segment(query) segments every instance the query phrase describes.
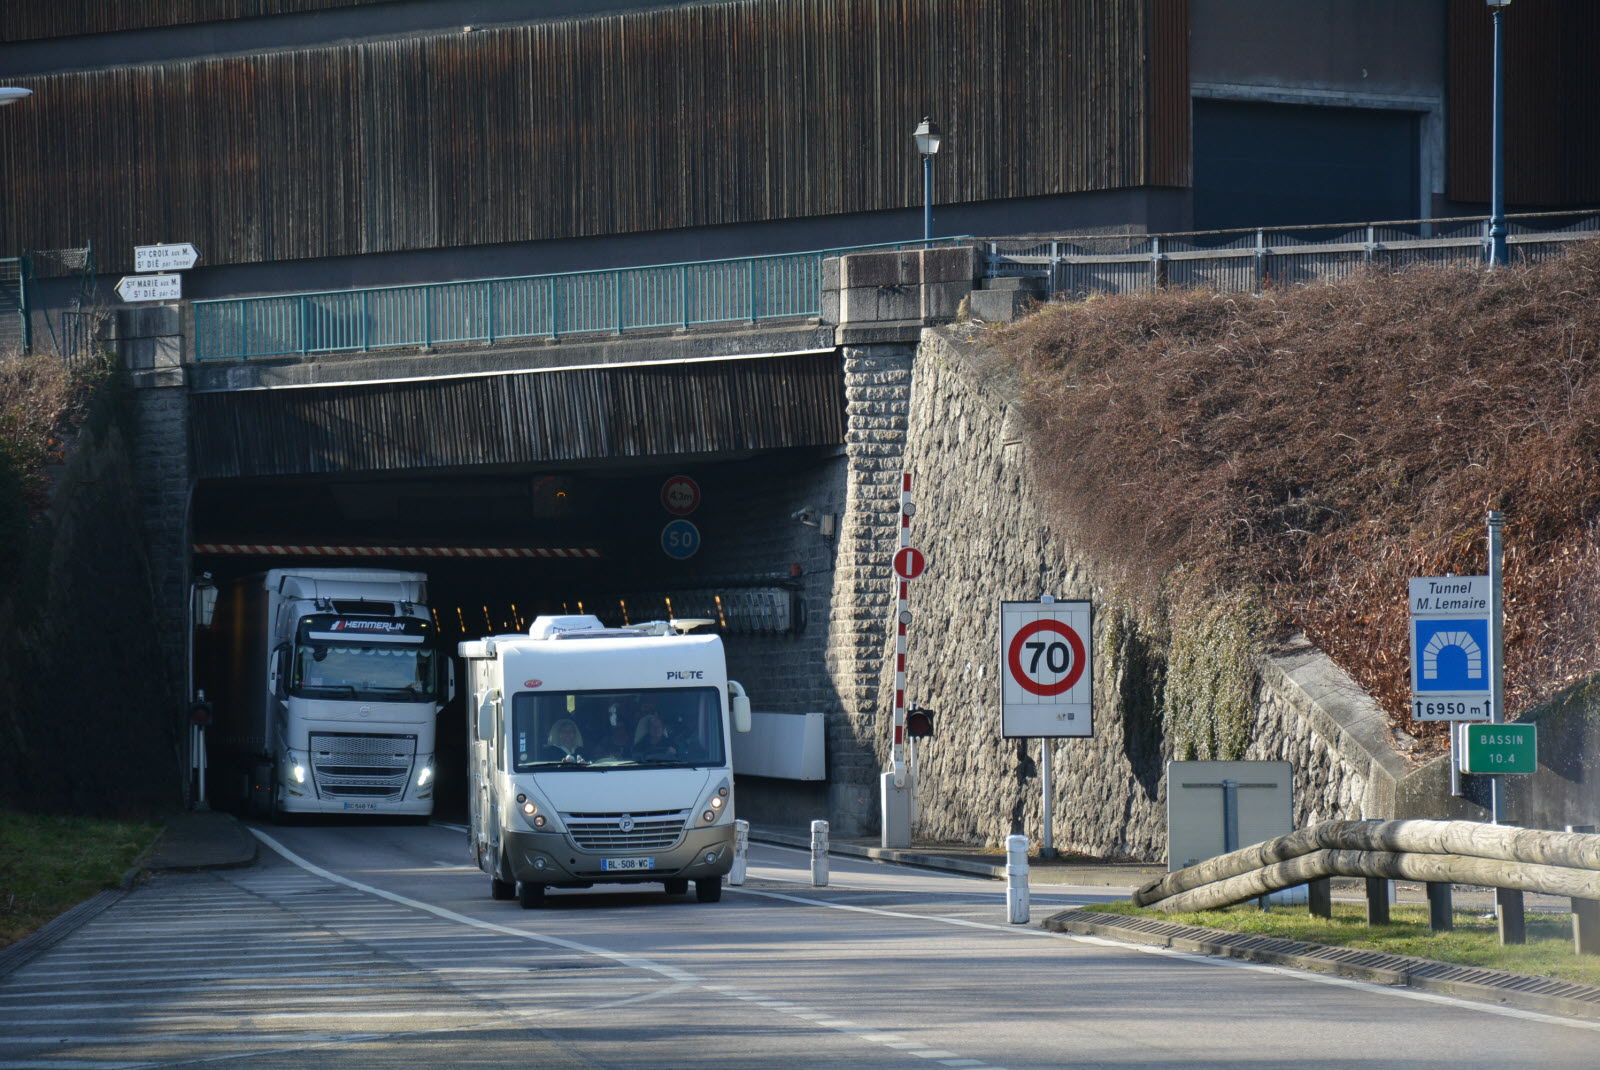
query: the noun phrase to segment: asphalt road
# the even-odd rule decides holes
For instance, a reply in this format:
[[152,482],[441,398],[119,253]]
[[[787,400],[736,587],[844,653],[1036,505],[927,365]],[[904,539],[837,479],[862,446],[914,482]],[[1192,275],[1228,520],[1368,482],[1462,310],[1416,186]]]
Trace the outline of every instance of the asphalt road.
[[[749,882],[708,905],[649,886],[552,892],[547,909],[490,900],[487,878],[466,863],[464,833],[446,827],[322,827],[262,828],[262,862],[248,869],[159,875],[0,982],[0,1067],[34,1070],[191,1065],[267,1067],[445,1067],[470,1066],[664,1068],[943,1067],[997,1070],[1054,1067],[1595,1067],[1600,1025],[1365,984],[1007,925],[1002,883],[834,858],[828,888],[812,888],[806,852],[753,846]],[[1061,906],[1117,897],[1117,889],[1052,887],[1033,894],[1034,922]]]

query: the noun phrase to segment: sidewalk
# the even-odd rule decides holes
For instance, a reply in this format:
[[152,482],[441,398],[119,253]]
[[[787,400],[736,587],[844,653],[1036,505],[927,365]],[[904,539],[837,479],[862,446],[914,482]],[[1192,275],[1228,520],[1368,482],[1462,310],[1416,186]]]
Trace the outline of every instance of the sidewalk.
[[[829,854],[863,858],[1004,880],[1006,876],[1006,856],[1003,849],[915,840],[910,848],[882,848],[878,838],[839,839],[830,837]],[[1036,852],[1028,858],[1030,882],[1057,885],[1133,889],[1168,872],[1165,866],[1146,863],[1121,863],[1063,857],[1047,861],[1039,859]],[[750,833],[751,841],[805,849],[811,847],[809,830],[768,826],[753,826]]]

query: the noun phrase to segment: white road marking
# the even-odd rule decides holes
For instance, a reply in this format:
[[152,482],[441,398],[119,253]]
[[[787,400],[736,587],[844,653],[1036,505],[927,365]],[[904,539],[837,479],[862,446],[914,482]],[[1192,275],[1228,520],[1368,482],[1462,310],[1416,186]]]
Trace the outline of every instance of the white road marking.
[[728,891],[824,908],[896,918],[935,922],[1008,934],[1074,941],[1162,956],[1198,963],[1257,972],[1319,984],[1349,988],[1373,994],[1409,999],[1534,1022],[1600,1033],[1600,1022],[1573,1019],[1407,988],[1382,985],[1278,966],[1252,963],[1097,936],[1060,933],[1024,926],[978,922],[945,915],[926,915],[830,902],[824,899],[795,896],[740,887],[730,887]]
[[[689,972],[636,955],[618,952],[568,939],[488,922],[365,884],[324,869],[299,856],[260,829],[250,829],[254,835],[288,862],[325,880],[462,925],[591,955],[679,982],[660,991],[599,1005],[603,1007],[618,1006],[647,999],[655,999],[693,985],[733,999],[757,1001],[764,998],[758,994],[726,986],[708,984]],[[845,1035],[868,1039],[880,1034],[869,1033],[854,1023],[798,1006],[778,1011],[794,1018],[809,1019],[820,1028],[827,1028]],[[957,1053],[938,1051],[939,1057],[958,1058]],[[877,913],[891,913],[862,908],[842,908]],[[922,1043],[910,1043],[910,1047],[928,1051]],[[776,898],[792,898],[774,893],[751,893],[770,895]],[[796,899],[805,904],[811,900]]]

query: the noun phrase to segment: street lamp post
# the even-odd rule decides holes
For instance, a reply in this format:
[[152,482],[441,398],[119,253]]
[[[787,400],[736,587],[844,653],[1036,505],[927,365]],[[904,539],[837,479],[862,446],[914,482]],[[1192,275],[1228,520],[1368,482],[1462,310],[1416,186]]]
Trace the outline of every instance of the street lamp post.
[[914,139],[923,161],[924,203],[924,242],[931,242],[932,228],[933,159],[939,150],[942,140],[942,136],[938,126],[925,117],[913,133]]
[[1503,34],[1503,13],[1512,0],[1485,0],[1492,9],[1493,27],[1492,119],[1491,145],[1492,161],[1489,263],[1491,267],[1504,266],[1507,262],[1507,232],[1504,195],[1504,163]]

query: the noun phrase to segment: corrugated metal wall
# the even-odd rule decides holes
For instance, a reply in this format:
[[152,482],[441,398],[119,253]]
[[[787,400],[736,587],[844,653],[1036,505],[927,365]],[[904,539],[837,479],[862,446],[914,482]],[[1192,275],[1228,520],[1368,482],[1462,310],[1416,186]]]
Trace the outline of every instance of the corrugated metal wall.
[[946,130],[936,195],[943,203],[1188,183],[1187,6],[1182,0],[747,0],[443,36],[20,79],[37,94],[1,121],[0,251],[95,243],[104,270],[129,270],[133,244],[191,241],[216,265],[703,226],[902,208],[921,203],[920,172],[910,132],[925,113]]
[[844,417],[842,365],[834,355],[577,370],[339,387],[206,393],[191,395],[191,434],[194,475],[199,479],[418,469],[739,451],[843,443]]
[[[1563,207],[1600,204],[1600,9],[1595,0],[1540,0],[1509,5],[1504,14],[1505,100],[1505,176],[1507,201],[1513,205]],[[1447,197],[1456,201],[1487,202],[1491,194],[1491,132],[1492,16],[1484,0],[1452,0],[1449,10]]]
[[166,27],[283,14],[290,14],[383,3],[389,0],[132,0],[5,0],[0,5],[0,43],[88,34]]

